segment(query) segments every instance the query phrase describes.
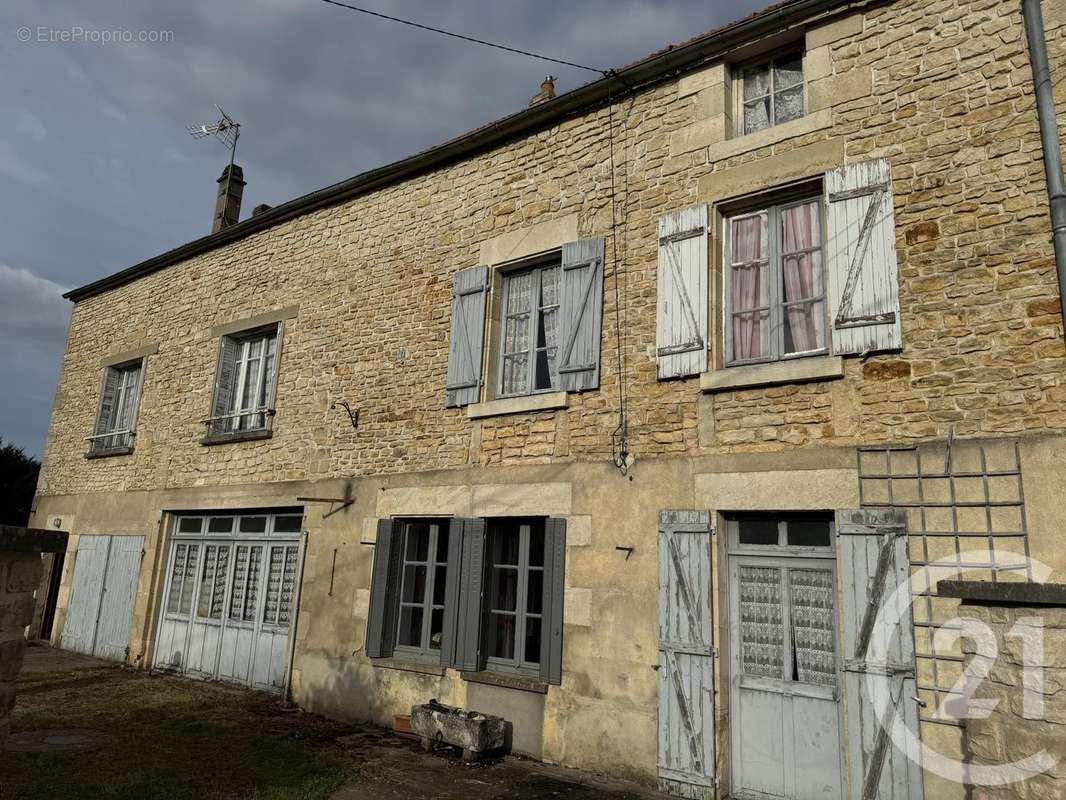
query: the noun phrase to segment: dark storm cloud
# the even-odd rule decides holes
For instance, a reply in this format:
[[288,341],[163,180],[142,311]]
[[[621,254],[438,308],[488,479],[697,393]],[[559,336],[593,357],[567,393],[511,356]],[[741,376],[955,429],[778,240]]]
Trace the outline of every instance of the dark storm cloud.
[[[153,3],[7,0],[0,35],[0,107],[5,109],[0,134],[0,265],[0,321],[12,315],[17,300],[8,285],[26,270],[55,296],[59,287],[80,285],[204,234],[209,229],[215,185],[227,154],[217,142],[192,140],[184,129],[190,123],[211,121],[216,101],[243,123],[238,159],[246,175],[245,212],[260,202],[275,204],[413,153],[523,107],[550,71],[562,92],[598,76],[464,43],[307,0],[187,0],[181,3]],[[364,0],[375,10],[597,67],[618,66],[746,14],[765,3],[680,0],[497,1],[477,0]],[[4,371],[40,403],[16,402],[9,397],[0,403],[0,435],[40,453],[62,347],[65,306],[51,301],[40,312],[49,318],[48,336],[0,322]],[[161,32],[156,42],[60,41],[64,31]]]

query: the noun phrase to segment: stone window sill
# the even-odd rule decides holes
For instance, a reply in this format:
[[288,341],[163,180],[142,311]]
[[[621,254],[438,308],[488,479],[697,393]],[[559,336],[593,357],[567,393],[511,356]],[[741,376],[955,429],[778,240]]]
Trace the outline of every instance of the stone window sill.
[[832,123],[832,110],[823,109],[789,122],[778,124],[760,131],[740,135],[708,146],[708,159],[712,162],[743,154],[792,138],[801,136],[830,127]]
[[446,670],[442,665],[426,662],[426,663],[410,660],[406,660],[391,658],[386,658],[382,659],[371,659],[371,663],[374,667],[430,675],[440,677],[444,676]]
[[489,417],[546,410],[564,409],[568,407],[568,393],[563,391],[500,399],[466,406],[466,415],[468,419],[479,419]]
[[97,459],[130,455],[134,452],[133,446],[119,448],[115,448],[86,453],[84,457],[87,459]]
[[705,393],[725,392],[744,388],[839,379],[843,377],[843,359],[838,356],[820,356],[760,364],[732,367],[702,373],[700,381],[701,390]]
[[547,685],[535,679],[489,671],[479,672],[460,672],[461,677],[464,681],[543,694],[547,693]]
[[208,435],[200,440],[200,444],[204,446],[210,446],[249,441],[255,441],[269,439],[272,437],[272,430],[263,430],[249,431],[218,435]]

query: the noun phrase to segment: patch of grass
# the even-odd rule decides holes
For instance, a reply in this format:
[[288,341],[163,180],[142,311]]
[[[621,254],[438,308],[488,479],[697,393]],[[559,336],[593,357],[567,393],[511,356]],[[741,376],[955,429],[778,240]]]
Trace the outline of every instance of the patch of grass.
[[61,798],[156,798],[170,800],[322,800],[355,774],[354,763],[333,741],[352,730],[349,726],[289,708],[272,696],[236,688],[109,667],[80,670],[24,674],[19,683],[12,732],[52,729],[89,729],[99,734],[98,746],[90,750],[42,753],[0,752],[0,800],[57,800]]

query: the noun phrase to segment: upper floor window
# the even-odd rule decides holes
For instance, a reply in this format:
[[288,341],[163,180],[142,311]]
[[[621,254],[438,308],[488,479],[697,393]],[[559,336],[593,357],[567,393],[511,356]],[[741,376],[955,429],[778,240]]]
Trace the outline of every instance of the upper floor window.
[[825,286],[822,253],[821,197],[780,205],[773,205],[727,219],[727,361],[732,364],[773,360],[823,353],[827,348]]
[[274,409],[273,405],[276,377],[279,325],[242,334],[223,336],[221,340],[212,414],[208,422],[208,432],[211,437],[232,436],[244,433],[269,430]]
[[560,387],[557,358],[559,339],[559,291],[560,265],[556,262],[548,265],[503,276],[503,313],[502,340],[500,348],[500,397],[506,397],[556,390]]
[[800,118],[804,113],[804,90],[802,53],[795,52],[746,67],[741,72],[742,94],[742,133],[746,134],[765,129],[781,123]]
[[143,364],[141,359],[121,365],[106,367],[94,434],[90,439],[89,455],[123,454],[132,451]]

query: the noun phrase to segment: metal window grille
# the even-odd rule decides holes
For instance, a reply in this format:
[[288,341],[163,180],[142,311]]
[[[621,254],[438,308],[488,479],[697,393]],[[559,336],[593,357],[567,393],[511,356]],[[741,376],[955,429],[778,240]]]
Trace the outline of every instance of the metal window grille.
[[[861,504],[865,507],[904,508],[908,514],[910,560],[913,573],[937,561],[948,561],[965,579],[998,581],[1030,579],[1029,549],[1019,445],[1015,440],[950,441],[912,446],[887,446],[860,448],[858,456]],[[950,650],[938,649],[933,632],[957,615],[959,600],[937,596],[935,584],[920,587],[915,581],[913,607],[919,696],[924,704],[920,718],[923,723],[961,727],[961,721],[935,712],[956,693],[953,688],[963,670],[964,658],[956,645]],[[984,548],[988,558],[967,560],[961,554]]]

